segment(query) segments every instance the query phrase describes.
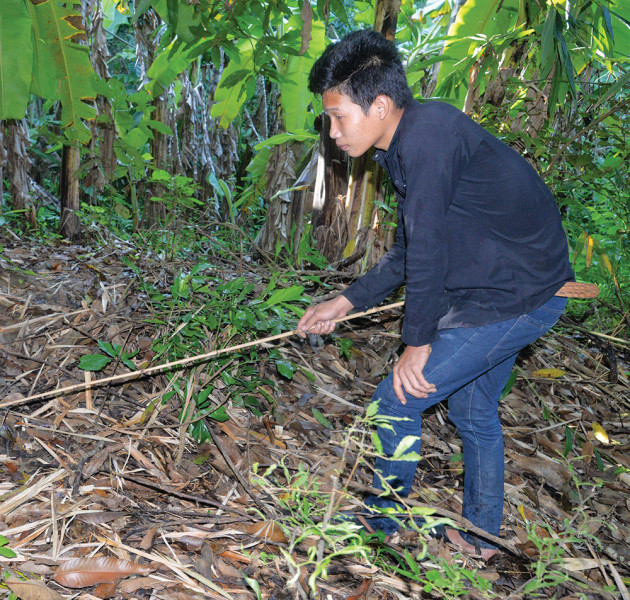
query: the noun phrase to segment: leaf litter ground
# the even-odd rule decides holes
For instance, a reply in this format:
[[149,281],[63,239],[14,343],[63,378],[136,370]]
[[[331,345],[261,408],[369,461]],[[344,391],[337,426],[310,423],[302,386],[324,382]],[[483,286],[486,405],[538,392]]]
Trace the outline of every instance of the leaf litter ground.
[[[327,338],[311,345],[292,338],[277,346],[283,357],[315,374],[313,381],[298,370],[291,381],[266,371],[275,409],[260,417],[230,401],[229,387],[218,391],[231,419],[210,425],[212,441],[198,446],[188,438],[179,419],[181,404],[161,401],[170,384],[166,375],[32,402],[20,400],[36,393],[86,381],[87,374],[77,367],[82,356],[98,352],[97,341],[121,345],[139,367],[152,362],[152,342],[160,332],[145,321],[150,315],[135,277],[120,259],[132,249],[121,243],[100,249],[76,246],[50,247],[7,239],[0,263],[0,532],[16,557],[1,556],[7,588],[25,600],[67,597],[78,592],[81,598],[274,598],[309,598],[309,568],[296,569],[320,541],[313,535],[293,545],[301,525],[290,515],[291,485],[300,485],[326,499],[335,490],[340,508],[356,508],[371,483],[370,463],[358,459],[365,448],[346,432],[360,417],[378,381],[392,366],[399,346],[400,313],[384,313],[345,325],[340,335],[353,342],[348,359],[341,356],[337,345]],[[316,583],[316,598],[357,600],[432,597],[485,597],[628,598],[630,552],[629,447],[628,345],[560,327],[520,355],[516,382],[500,406],[506,440],[506,500],[503,532],[506,549],[487,563],[461,553],[449,543],[428,539],[430,555],[405,575],[354,556],[336,556]],[[437,516],[461,513],[462,471],[460,442],[443,405],[426,415],[422,457],[410,504],[434,507]],[[423,589],[423,573],[440,572],[453,582],[453,566],[491,581],[491,593],[472,587]],[[135,261],[158,289],[169,290],[175,266],[146,257]],[[415,531],[404,531],[387,542],[390,549],[413,556],[422,546]],[[569,580],[532,593],[527,585],[538,570],[571,576]],[[227,279],[236,269],[259,284],[265,269],[223,261],[220,268]],[[251,477],[256,464],[259,472],[278,464],[272,483]],[[129,370],[121,361],[113,361],[98,377]],[[546,551],[550,546],[561,549],[554,562]],[[186,371],[200,377],[201,368]]]

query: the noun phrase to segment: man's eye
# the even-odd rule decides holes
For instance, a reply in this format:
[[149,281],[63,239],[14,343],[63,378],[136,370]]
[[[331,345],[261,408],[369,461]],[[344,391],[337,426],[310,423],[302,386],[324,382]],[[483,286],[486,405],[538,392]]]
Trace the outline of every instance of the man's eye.
[[335,116],[337,117],[335,117],[338,121],[342,120],[342,116],[338,115]]

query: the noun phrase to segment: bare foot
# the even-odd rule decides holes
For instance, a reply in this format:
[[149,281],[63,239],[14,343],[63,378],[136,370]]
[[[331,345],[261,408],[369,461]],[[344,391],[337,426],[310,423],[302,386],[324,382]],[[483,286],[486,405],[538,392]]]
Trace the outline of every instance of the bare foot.
[[[447,536],[450,542],[458,546],[468,554],[479,556],[474,546],[463,539],[459,531],[454,529],[447,528],[446,531]],[[492,548],[480,548],[481,557],[486,560],[487,560],[493,556],[498,552],[498,549]]]

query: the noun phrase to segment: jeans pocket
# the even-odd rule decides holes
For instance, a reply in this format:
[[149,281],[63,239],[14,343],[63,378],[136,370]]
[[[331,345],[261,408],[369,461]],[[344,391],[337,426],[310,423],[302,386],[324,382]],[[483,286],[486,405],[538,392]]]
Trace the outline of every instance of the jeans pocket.
[[567,303],[567,298],[554,297],[540,307],[522,316],[534,325],[539,326],[544,333],[550,329],[559,319],[563,313]]
[[491,367],[516,354],[525,347],[539,338],[549,331],[561,316],[562,310],[544,306],[519,317],[505,334],[486,356]]

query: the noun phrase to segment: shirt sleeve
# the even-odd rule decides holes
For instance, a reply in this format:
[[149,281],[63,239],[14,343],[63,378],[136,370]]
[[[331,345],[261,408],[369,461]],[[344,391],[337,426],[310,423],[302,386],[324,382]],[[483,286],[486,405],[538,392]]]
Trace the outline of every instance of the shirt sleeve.
[[[405,249],[404,228],[397,226],[394,244],[370,271],[350,285],[342,294],[359,310],[365,310],[378,304],[391,293],[402,285],[405,279],[405,263],[406,253]],[[398,220],[401,221],[401,204],[399,200],[398,211]]]

